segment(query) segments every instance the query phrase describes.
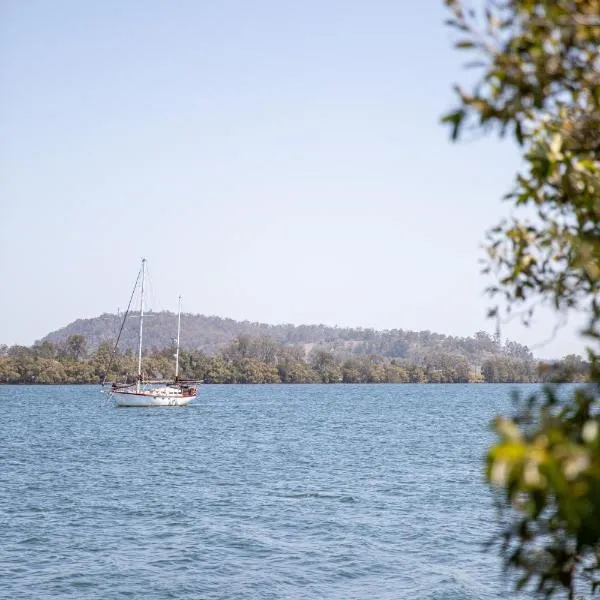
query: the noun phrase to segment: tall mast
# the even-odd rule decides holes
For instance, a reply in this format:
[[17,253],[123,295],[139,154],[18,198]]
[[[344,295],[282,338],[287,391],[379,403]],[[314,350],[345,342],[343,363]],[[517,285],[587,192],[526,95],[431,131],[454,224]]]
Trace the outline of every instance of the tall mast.
[[177,348],[175,358],[176,356],[175,375],[175,382],[178,378],[179,364],[179,354],[180,338],[181,316],[181,294],[178,299],[178,318],[177,341]]
[[137,392],[139,392],[141,388],[142,374],[142,343],[143,327],[144,305],[144,291],[145,269],[145,264],[146,260],[144,257],[142,260],[141,275],[142,273],[141,282],[140,314],[139,340],[138,361]]

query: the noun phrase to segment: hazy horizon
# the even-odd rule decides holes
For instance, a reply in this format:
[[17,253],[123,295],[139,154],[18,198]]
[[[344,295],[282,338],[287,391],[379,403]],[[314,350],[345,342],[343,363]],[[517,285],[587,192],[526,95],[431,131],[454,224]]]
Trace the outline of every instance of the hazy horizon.
[[[125,308],[142,255],[148,259],[157,309],[176,310],[177,295],[184,295],[183,311],[265,323],[320,324],[381,329],[425,330],[463,337],[496,327],[485,315],[490,302],[483,292],[489,281],[480,275],[484,232],[508,212],[502,200],[520,163],[515,145],[492,138],[452,145],[438,119],[453,105],[452,84],[467,78],[443,21],[446,16],[441,0],[405,5],[381,1],[280,3],[273,0],[168,3],[161,0],[91,3],[6,0],[0,7],[0,136],[0,193],[3,215],[0,231],[0,276],[5,285],[0,310],[6,317],[0,329],[0,343],[28,345],[75,320]],[[530,346],[536,356],[552,358],[584,351],[576,316],[549,342],[557,316],[547,309],[529,329],[514,320],[502,326],[502,336]]]

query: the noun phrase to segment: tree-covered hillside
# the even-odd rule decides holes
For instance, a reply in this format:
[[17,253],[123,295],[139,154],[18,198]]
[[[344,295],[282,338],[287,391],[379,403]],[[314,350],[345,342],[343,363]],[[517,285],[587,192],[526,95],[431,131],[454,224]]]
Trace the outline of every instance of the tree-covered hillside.
[[[210,383],[428,383],[583,381],[587,379],[589,366],[581,357],[569,356],[556,363],[545,363],[535,360],[527,347],[481,332],[466,338],[448,336],[427,331],[418,332],[399,330],[376,331],[372,329],[331,327],[323,325],[272,325],[187,314],[182,316],[182,348],[180,356],[180,374],[183,378],[198,379]],[[118,315],[105,314],[93,319],[78,320],[38,341],[32,347],[0,345],[0,383],[97,383],[107,378],[114,381],[131,381],[137,371],[138,314],[132,314],[127,320],[116,354],[111,357],[122,320]],[[177,316],[171,312],[148,313],[144,322],[143,379],[169,378],[173,376]]]
[[[202,380],[207,383],[501,383],[526,383],[557,380],[586,381],[590,366],[579,357],[571,356],[556,364],[542,364],[531,359],[499,354],[486,359],[480,366],[471,365],[463,356],[441,352],[431,353],[418,360],[385,357],[377,354],[350,354],[315,345],[308,353],[305,345],[283,344],[269,337],[257,337],[241,334],[211,356],[199,350],[181,350],[179,357],[179,374],[184,379]],[[73,334],[65,342],[55,343],[45,341],[30,347],[0,345],[0,383],[43,384],[99,383],[105,380],[126,383],[136,381],[138,364],[137,352],[130,350],[113,352],[111,344],[105,343],[90,353],[83,335]],[[143,380],[173,378],[175,347],[171,346],[143,352],[142,375]]]
[[[202,315],[182,314],[181,347],[190,350],[199,350],[209,355],[215,354],[240,335],[269,338],[283,345],[304,346],[306,352],[321,348],[345,355],[378,355],[383,357],[404,359],[417,363],[428,357],[439,355],[450,355],[463,358],[471,365],[480,365],[491,356],[505,356],[522,359],[531,359],[532,355],[527,347],[507,340],[504,344],[485,332],[478,332],[472,337],[456,337],[425,331],[416,332],[399,329],[379,331],[366,328],[346,328],[321,325],[297,325],[288,324],[274,325]],[[49,334],[39,342],[64,343],[71,335],[80,335],[85,338],[88,349],[92,351],[104,343],[115,342],[121,323],[121,317],[113,314],[104,314],[94,318],[77,320],[63,328]],[[148,313],[144,321],[144,347],[160,349],[171,346],[176,335],[177,325],[177,315],[170,312]],[[138,323],[137,315],[133,314],[127,320],[118,347],[123,351],[137,347]]]

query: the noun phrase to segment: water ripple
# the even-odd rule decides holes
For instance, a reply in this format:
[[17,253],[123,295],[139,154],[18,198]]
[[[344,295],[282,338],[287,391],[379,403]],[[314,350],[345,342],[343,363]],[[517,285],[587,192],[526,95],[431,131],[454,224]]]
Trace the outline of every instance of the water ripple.
[[186,410],[115,410],[99,400],[96,386],[0,386],[0,573],[0,598],[143,598],[147,599],[286,598],[419,598],[442,600],[505,598],[507,589],[497,555],[483,552],[483,544],[495,532],[491,499],[481,480],[482,456],[490,435],[487,425],[493,413],[510,408],[508,388],[501,386],[204,386],[199,399]]

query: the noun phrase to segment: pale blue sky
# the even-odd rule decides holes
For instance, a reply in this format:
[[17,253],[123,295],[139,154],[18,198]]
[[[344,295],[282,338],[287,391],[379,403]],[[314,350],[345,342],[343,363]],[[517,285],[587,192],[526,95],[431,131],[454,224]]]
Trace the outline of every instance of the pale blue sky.
[[[511,143],[488,140],[452,146],[438,117],[452,105],[451,83],[466,78],[446,28],[442,0],[308,0],[301,2],[274,0],[142,0],[89,2],[1,0],[0,5],[0,147],[1,248],[0,343],[29,343],[75,319],[114,311],[126,303],[142,255],[148,258],[157,309],[175,309],[177,294],[183,294],[185,311],[272,323],[320,323],[381,328],[425,329],[462,336],[495,326],[485,318],[486,300],[478,260],[485,230],[508,210],[499,200],[508,189],[519,158]],[[531,346],[549,337],[554,319],[546,314],[529,331],[511,323],[502,333]],[[572,323],[547,345],[534,351],[541,356],[559,356],[583,348]]]

